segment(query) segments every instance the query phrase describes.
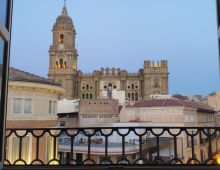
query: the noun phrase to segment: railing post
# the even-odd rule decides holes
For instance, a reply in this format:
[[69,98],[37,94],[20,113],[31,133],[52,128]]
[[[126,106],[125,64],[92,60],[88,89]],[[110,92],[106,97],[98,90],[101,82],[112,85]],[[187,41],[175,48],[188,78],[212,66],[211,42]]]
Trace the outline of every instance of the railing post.
[[210,129],[208,129],[208,146],[209,144],[208,149],[208,155],[209,159],[212,159],[212,141],[210,131]]

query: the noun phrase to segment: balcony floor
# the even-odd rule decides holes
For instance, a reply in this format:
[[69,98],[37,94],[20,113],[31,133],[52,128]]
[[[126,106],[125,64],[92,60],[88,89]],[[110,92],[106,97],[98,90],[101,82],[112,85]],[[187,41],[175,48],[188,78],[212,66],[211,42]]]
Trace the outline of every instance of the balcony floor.
[[140,166],[102,166],[98,165],[94,166],[22,166],[18,165],[20,166],[5,166],[4,165],[3,170],[19,170],[17,169],[26,170],[37,170],[41,169],[46,170],[85,170],[103,170],[110,169],[123,170],[121,169],[130,170],[139,170],[137,169],[144,170],[185,170],[219,170],[220,168],[220,166],[216,166],[198,165],[199,166],[191,165],[176,165],[172,166],[166,165],[162,165]]

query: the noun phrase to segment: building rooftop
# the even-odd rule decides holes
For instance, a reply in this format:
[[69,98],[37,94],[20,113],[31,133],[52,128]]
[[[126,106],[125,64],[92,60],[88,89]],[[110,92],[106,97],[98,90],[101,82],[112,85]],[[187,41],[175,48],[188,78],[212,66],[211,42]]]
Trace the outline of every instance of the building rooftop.
[[36,75],[30,73],[17,69],[16,69],[12,67],[10,67],[9,70],[9,81],[21,81],[30,82],[41,83],[60,86],[62,85],[52,80],[50,80],[46,78]]
[[190,107],[198,110],[199,111],[203,111],[211,113],[215,113],[215,109],[205,104],[198,102],[191,101],[187,100],[183,100],[175,98],[171,98],[169,99],[150,99],[137,102],[136,101],[133,105],[127,106],[130,107],[139,107],[137,108],[146,107],[160,107],[173,106],[177,106]]

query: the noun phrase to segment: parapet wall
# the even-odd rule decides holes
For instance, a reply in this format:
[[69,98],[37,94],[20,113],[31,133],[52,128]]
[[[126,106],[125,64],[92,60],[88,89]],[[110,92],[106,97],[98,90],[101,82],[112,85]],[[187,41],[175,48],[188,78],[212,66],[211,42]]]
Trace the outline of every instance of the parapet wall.
[[168,66],[168,61],[166,60],[155,61],[145,60],[144,63],[144,68],[167,68]]
[[87,76],[87,77],[96,75],[96,76],[100,75],[109,76],[119,76],[123,75],[132,76],[139,76],[141,71],[140,70],[148,70],[147,72],[149,72],[153,69],[158,71],[156,72],[168,72],[168,61],[166,60],[150,61],[152,60],[145,60],[144,63],[143,69],[141,69],[134,73],[130,73],[125,70],[123,70],[119,68],[112,67],[112,68],[107,67],[105,68],[101,68],[100,70],[96,70],[92,72],[94,73],[82,73],[81,71],[81,76]]

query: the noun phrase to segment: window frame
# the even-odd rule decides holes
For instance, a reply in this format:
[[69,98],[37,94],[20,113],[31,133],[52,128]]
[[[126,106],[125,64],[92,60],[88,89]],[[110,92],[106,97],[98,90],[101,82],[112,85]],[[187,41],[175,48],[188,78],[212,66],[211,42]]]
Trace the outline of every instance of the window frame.
[[[31,114],[32,112],[32,98],[24,98],[24,105],[23,109],[24,107],[24,112],[22,113],[27,114]],[[29,106],[30,107],[26,107],[26,102],[26,101],[30,101]],[[26,111],[26,108],[28,108],[29,109],[27,113]]]
[[53,100],[49,100],[48,107],[48,114],[50,115],[52,115],[56,114],[57,110],[57,101]]
[[11,34],[12,16],[13,0],[7,0],[6,15],[6,23],[3,24],[0,20],[0,37],[3,39],[4,43],[3,55],[3,59],[2,76],[1,89],[0,112],[3,114],[0,114],[0,161],[2,162],[4,161],[5,143],[5,132],[7,112],[7,106],[8,86],[8,79],[9,65],[11,38]]
[[[22,114],[22,98],[16,98],[18,97],[14,98],[13,99],[13,114]],[[19,106],[15,106],[17,105],[16,103],[17,101]],[[18,110],[20,111],[17,111]]]
[[[13,104],[11,109],[12,109],[11,113],[14,115],[18,115],[31,114],[33,113],[33,99],[31,98],[26,98],[16,97],[11,100],[13,100]],[[29,109],[30,107],[30,112],[26,112],[25,103],[26,100],[30,100],[31,102],[30,101],[30,105]],[[16,100],[20,102],[20,103],[19,107],[15,107],[16,103],[15,104]],[[19,112],[14,111],[18,108]]]

